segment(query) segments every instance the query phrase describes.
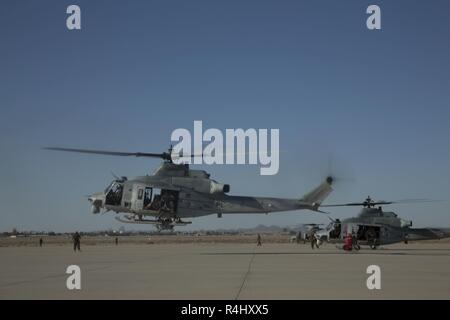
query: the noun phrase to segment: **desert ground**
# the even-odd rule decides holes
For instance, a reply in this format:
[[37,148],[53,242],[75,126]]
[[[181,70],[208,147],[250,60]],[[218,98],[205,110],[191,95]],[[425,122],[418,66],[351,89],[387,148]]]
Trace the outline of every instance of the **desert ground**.
[[[0,239],[0,299],[450,299],[450,240],[417,242],[384,246],[377,250],[363,249],[358,252],[345,252],[329,244],[313,251],[309,244],[289,243],[289,235],[273,235],[263,235],[263,245],[257,248],[254,235],[224,236],[145,236],[119,237],[119,246],[115,246],[113,237],[83,237],[81,252],[74,252],[69,236],[45,237],[43,248],[38,246],[36,237]],[[68,275],[65,271],[69,265],[78,265],[81,270],[81,290],[68,290],[66,286]],[[378,265],[381,270],[381,290],[369,290],[365,284],[369,276],[366,272],[369,265]]]

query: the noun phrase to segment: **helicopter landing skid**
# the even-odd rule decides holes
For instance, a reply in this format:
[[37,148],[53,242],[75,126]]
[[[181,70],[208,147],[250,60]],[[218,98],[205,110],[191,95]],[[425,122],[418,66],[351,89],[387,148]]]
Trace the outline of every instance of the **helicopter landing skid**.
[[174,226],[183,226],[193,223],[190,221],[183,221],[179,219],[159,219],[151,220],[139,219],[135,219],[131,217],[115,217],[116,220],[123,223],[142,224],[148,224],[155,225],[160,229],[173,229]]

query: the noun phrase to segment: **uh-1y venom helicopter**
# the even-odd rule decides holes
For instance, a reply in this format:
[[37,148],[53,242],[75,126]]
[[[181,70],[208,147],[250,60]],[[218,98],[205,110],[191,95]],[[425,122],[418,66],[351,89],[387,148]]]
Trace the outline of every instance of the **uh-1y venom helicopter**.
[[336,219],[331,222],[327,227],[316,231],[315,235],[318,246],[324,242],[337,243],[343,242],[346,235],[351,234],[357,243],[356,248],[360,245],[367,245],[374,250],[380,245],[391,244],[401,242],[407,243],[410,240],[421,240],[438,239],[450,237],[450,230],[446,229],[428,228],[412,228],[412,221],[403,219],[393,212],[383,211],[382,206],[391,204],[406,203],[435,202],[433,200],[421,199],[409,199],[394,201],[374,201],[369,196],[365,201],[351,203],[331,205],[320,205],[324,207],[361,206],[363,207],[358,216],[342,220]]
[[[230,190],[230,185],[220,183],[210,178],[210,174],[202,170],[191,170],[188,164],[176,164],[173,160],[177,157],[183,157],[172,152],[172,147],[169,152],[159,153],[135,153],[51,147],[43,149],[93,154],[120,156],[153,157],[164,159],[162,165],[151,175],[141,176],[130,179],[123,177],[114,179],[103,192],[91,194],[88,198],[92,206],[92,214],[100,213],[101,209],[118,213],[126,213],[123,217],[115,217],[119,221],[125,223],[153,224],[160,230],[173,230],[174,226],[182,226],[192,223],[181,219],[216,214],[220,217],[224,214],[233,213],[266,213],[306,209],[319,212],[319,206],[332,190],[333,179],[330,175],[317,187],[299,199],[290,199],[226,195]],[[154,217],[154,219],[143,219],[146,217]],[[195,154],[187,157],[195,157]]]

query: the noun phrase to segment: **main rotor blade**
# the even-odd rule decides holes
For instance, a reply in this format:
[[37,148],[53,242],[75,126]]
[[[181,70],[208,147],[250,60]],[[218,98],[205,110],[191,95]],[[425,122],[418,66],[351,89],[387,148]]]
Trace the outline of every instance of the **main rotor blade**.
[[[213,156],[212,153],[204,153],[196,154],[186,153],[180,152],[182,153],[173,152],[172,155],[174,157],[185,157],[189,158],[200,157],[206,158],[207,157],[216,157],[220,156],[221,157],[231,155],[237,156],[238,155],[259,155],[260,152],[252,152],[248,151],[242,152],[236,152],[230,151],[232,152],[215,152]],[[278,152],[271,152],[271,154],[279,154],[282,152],[280,151]]]
[[121,152],[111,151],[99,150],[77,149],[70,148],[50,147],[46,147],[42,149],[56,151],[72,152],[91,154],[107,155],[116,156],[124,156],[147,157],[152,157],[161,158],[166,160],[170,160],[170,154],[166,153],[151,153],[133,152],[135,153],[127,152]]
[[347,203],[343,204],[334,204],[324,205],[320,205],[320,207],[335,207],[352,206],[362,206],[367,204],[365,203]]
[[411,203],[419,203],[436,202],[442,202],[443,200],[424,199],[423,199],[402,199],[400,200],[396,200],[391,202],[394,203],[406,203],[404,204]]
[[374,206],[381,205],[398,204],[419,203],[436,202],[440,202],[440,200],[420,199],[401,199],[403,200],[389,201],[384,201],[362,202],[356,202],[352,203],[338,204],[322,205],[319,207],[333,207],[352,206],[368,206],[366,205]]

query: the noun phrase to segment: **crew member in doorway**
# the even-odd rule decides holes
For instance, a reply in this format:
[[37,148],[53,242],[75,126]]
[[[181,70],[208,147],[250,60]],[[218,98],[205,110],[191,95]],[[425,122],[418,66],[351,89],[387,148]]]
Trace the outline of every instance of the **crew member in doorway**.
[[175,196],[170,192],[163,192],[161,196],[161,211],[165,213],[174,213],[175,211]]

